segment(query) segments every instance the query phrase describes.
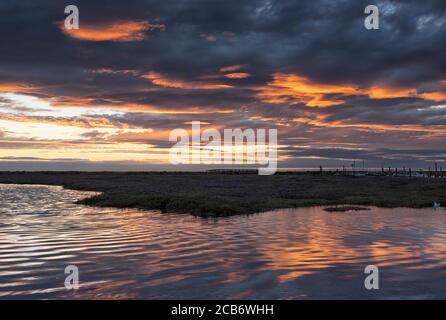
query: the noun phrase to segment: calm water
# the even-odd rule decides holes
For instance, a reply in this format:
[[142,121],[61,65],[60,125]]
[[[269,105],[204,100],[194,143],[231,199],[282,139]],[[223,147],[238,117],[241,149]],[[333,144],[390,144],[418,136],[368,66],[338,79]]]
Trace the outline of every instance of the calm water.
[[[0,185],[0,299],[28,298],[163,299],[332,299],[403,299],[446,298],[446,210],[376,209],[367,212],[345,213],[328,213],[319,208],[285,210],[257,215],[205,220],[186,215],[164,215],[154,212],[85,207],[72,203],[93,193],[64,190],[60,187]],[[368,291],[364,289],[364,267],[375,263],[380,269],[380,290]],[[76,264],[80,271],[80,290],[70,291],[64,288],[65,265]]]

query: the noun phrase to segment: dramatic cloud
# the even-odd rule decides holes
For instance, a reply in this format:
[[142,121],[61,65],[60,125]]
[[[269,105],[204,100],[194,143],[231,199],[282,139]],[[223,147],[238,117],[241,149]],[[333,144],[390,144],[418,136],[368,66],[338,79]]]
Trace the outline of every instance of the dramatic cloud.
[[301,103],[311,107],[325,107],[342,104],[346,101],[338,98],[330,99],[328,95],[338,96],[349,95],[357,95],[361,93],[356,87],[348,85],[334,85],[322,84],[313,82],[306,78],[298,75],[284,74],[275,74],[274,77],[273,82],[264,87],[260,88],[261,91],[258,96],[263,101],[271,103]]
[[243,73],[239,72],[241,73],[231,73],[223,75],[227,78],[232,79],[244,79],[250,77],[250,74],[248,73]]
[[148,168],[149,164],[168,169],[169,132],[177,127],[189,130],[191,121],[201,121],[211,128],[277,128],[279,132],[281,167],[349,166],[353,161],[366,161],[372,166],[391,165],[428,167],[433,162],[445,162],[446,114],[446,2],[442,0],[376,0],[381,16],[380,30],[371,31],[364,28],[364,10],[369,1],[317,0],[245,0],[107,1],[107,5],[97,1],[79,0],[75,3],[80,9],[80,30],[67,30],[63,27],[65,3],[46,0],[8,1],[0,3],[0,32],[3,45],[0,51],[0,156],[3,168],[19,168],[21,164],[35,168],[47,168],[52,162],[56,168],[126,168]]
[[9,93],[25,93],[29,92],[30,93],[37,89],[35,87],[26,84],[14,83],[0,83],[0,92]]
[[160,74],[154,73],[150,73],[143,76],[145,78],[151,81],[155,85],[163,87],[170,88],[190,90],[207,90],[228,89],[233,87],[228,85],[222,84],[217,84],[201,82],[194,82],[179,80],[171,79],[164,77]]
[[82,25],[82,27],[78,29],[65,29],[64,25],[60,23],[60,29],[69,36],[80,40],[93,41],[110,41],[121,42],[140,41],[144,40],[146,31],[158,29],[163,30],[165,25],[158,24],[154,24],[144,21],[118,21],[100,25]]

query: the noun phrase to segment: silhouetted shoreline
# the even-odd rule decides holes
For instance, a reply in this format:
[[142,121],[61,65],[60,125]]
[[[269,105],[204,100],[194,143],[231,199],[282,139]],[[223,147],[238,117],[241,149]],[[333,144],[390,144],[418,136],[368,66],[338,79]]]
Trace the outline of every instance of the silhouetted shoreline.
[[272,176],[261,176],[250,174],[186,173],[127,173],[105,172],[100,173],[78,172],[0,172],[0,183],[15,184],[32,184],[59,185],[69,189],[101,192],[101,194],[80,201],[81,204],[93,206],[158,210],[165,212],[186,213],[204,217],[211,217],[258,213],[284,208],[339,205],[419,208],[432,206],[433,202],[446,203],[446,179],[429,179],[402,177],[364,177],[321,175],[314,173],[282,173]]

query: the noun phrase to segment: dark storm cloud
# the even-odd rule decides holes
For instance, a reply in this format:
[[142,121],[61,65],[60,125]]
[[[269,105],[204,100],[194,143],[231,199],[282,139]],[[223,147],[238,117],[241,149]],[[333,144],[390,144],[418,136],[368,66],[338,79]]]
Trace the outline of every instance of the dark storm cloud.
[[[16,69],[9,68],[9,74],[21,71],[50,82],[48,75],[52,70],[59,70],[52,77],[57,77],[66,70],[65,76],[69,78],[84,78],[83,69],[88,68],[113,67],[124,69],[144,69],[174,74],[188,78],[208,73],[230,64],[247,64],[261,77],[283,68],[302,73],[315,79],[367,83],[387,75],[385,80],[402,84],[406,81],[413,83],[441,78],[446,71],[446,64],[439,53],[444,50],[446,4],[442,0],[412,1],[376,1],[383,11],[381,31],[371,32],[363,27],[364,16],[363,11],[369,1],[341,1],[323,0],[315,1],[223,0],[129,1],[74,1],[80,10],[81,24],[123,20],[142,20],[157,21],[167,26],[164,31],[147,31],[147,41],[126,43],[80,41],[66,37],[53,23],[64,20],[64,8],[67,2],[41,1],[5,1],[0,7],[2,18],[1,22],[2,48],[0,55],[4,64],[16,65]],[[211,35],[215,37],[215,42],[208,41],[201,35]],[[43,69],[36,74],[35,66]],[[74,68],[81,69],[75,74]]]
[[358,123],[367,124],[407,125],[422,125],[427,127],[446,124],[446,106],[433,102],[427,102],[420,99],[403,98],[401,99],[385,99],[377,101],[372,101],[368,99],[361,98],[359,99],[352,99],[345,104],[321,110],[321,114],[327,115],[326,122],[343,121],[352,124]]

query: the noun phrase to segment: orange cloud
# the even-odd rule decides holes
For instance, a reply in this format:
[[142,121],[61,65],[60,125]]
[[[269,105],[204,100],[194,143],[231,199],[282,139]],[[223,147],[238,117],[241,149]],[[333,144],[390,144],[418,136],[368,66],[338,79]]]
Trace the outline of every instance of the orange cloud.
[[187,81],[171,79],[167,78],[160,74],[152,72],[143,76],[145,78],[149,80],[154,84],[158,86],[169,88],[181,89],[190,90],[206,90],[227,89],[232,88],[232,86],[223,84],[218,84],[202,82],[192,81],[191,82]]
[[91,108],[98,111],[101,110],[123,112],[137,112],[151,114],[161,114],[166,115],[170,114],[175,115],[201,115],[224,114],[234,113],[236,109],[227,107],[227,108],[214,109],[212,106],[208,107],[187,105],[176,108],[167,108],[151,104],[136,103],[132,103],[124,99],[97,98],[66,96],[60,96],[57,97],[43,99],[47,102],[54,108],[58,109],[85,108]]
[[37,88],[35,87],[30,85],[18,83],[7,83],[3,84],[0,84],[0,92],[15,93],[24,93],[33,91]]
[[145,140],[153,139],[151,140],[161,140],[168,141],[171,130],[145,130],[147,131],[139,132],[121,132],[116,134],[109,138],[116,142],[128,141]]
[[[273,75],[273,81],[265,86],[256,88],[259,92],[257,96],[264,102],[273,103],[302,103],[310,107],[327,107],[339,105],[346,101],[341,96],[362,95],[367,96],[372,99],[416,98],[420,98],[432,101],[442,101],[446,100],[446,92],[418,93],[416,88],[402,88],[383,85],[376,85],[369,88],[360,89],[358,86],[345,84],[333,85],[318,83],[300,75],[292,74],[277,73]],[[329,96],[336,96],[334,98]]]
[[424,93],[417,95],[419,96],[426,100],[437,101],[435,102],[445,101],[446,99],[446,92],[433,92],[429,93]]
[[369,97],[373,99],[390,99],[395,98],[412,97],[416,97],[417,95],[417,91],[416,89],[408,88],[397,88],[381,86],[374,86],[368,90],[366,92]]
[[361,93],[356,86],[350,85],[333,85],[317,83],[299,75],[291,74],[276,73],[273,77],[273,81],[266,86],[258,88],[261,92],[257,95],[262,101],[272,103],[284,103],[288,102],[297,103],[301,103],[311,107],[327,107],[341,104],[345,101],[339,98],[333,99],[326,96],[328,95],[357,95]]
[[251,76],[249,73],[232,73],[224,75],[226,78],[233,79],[243,79],[247,78]]
[[102,99],[100,100],[95,98],[81,97],[63,96],[59,96],[61,97],[50,98],[49,101],[54,107],[63,108],[82,108],[86,107],[93,106],[100,108],[102,105],[107,107],[113,105],[114,101],[106,100]]
[[230,66],[224,67],[219,70],[222,72],[232,72],[239,71],[239,70],[247,68],[247,65],[234,65]]
[[52,106],[56,108],[84,108],[91,107],[98,110],[121,111],[137,112],[155,114],[173,114],[177,115],[200,114],[202,115],[207,114],[226,114],[235,112],[236,110],[232,108],[223,109],[219,109],[191,106],[185,106],[181,108],[173,109],[165,108],[154,105],[148,104],[130,103],[126,100],[112,99],[101,99],[82,97],[61,96],[63,97],[60,97],[49,99]]
[[81,24],[80,29],[66,29],[63,24],[60,24],[60,29],[67,35],[76,39],[90,41],[108,41],[121,42],[140,41],[144,40],[146,31],[159,29],[160,30],[164,30],[165,26],[161,24],[152,24],[146,21],[120,21],[99,25],[89,25]]

